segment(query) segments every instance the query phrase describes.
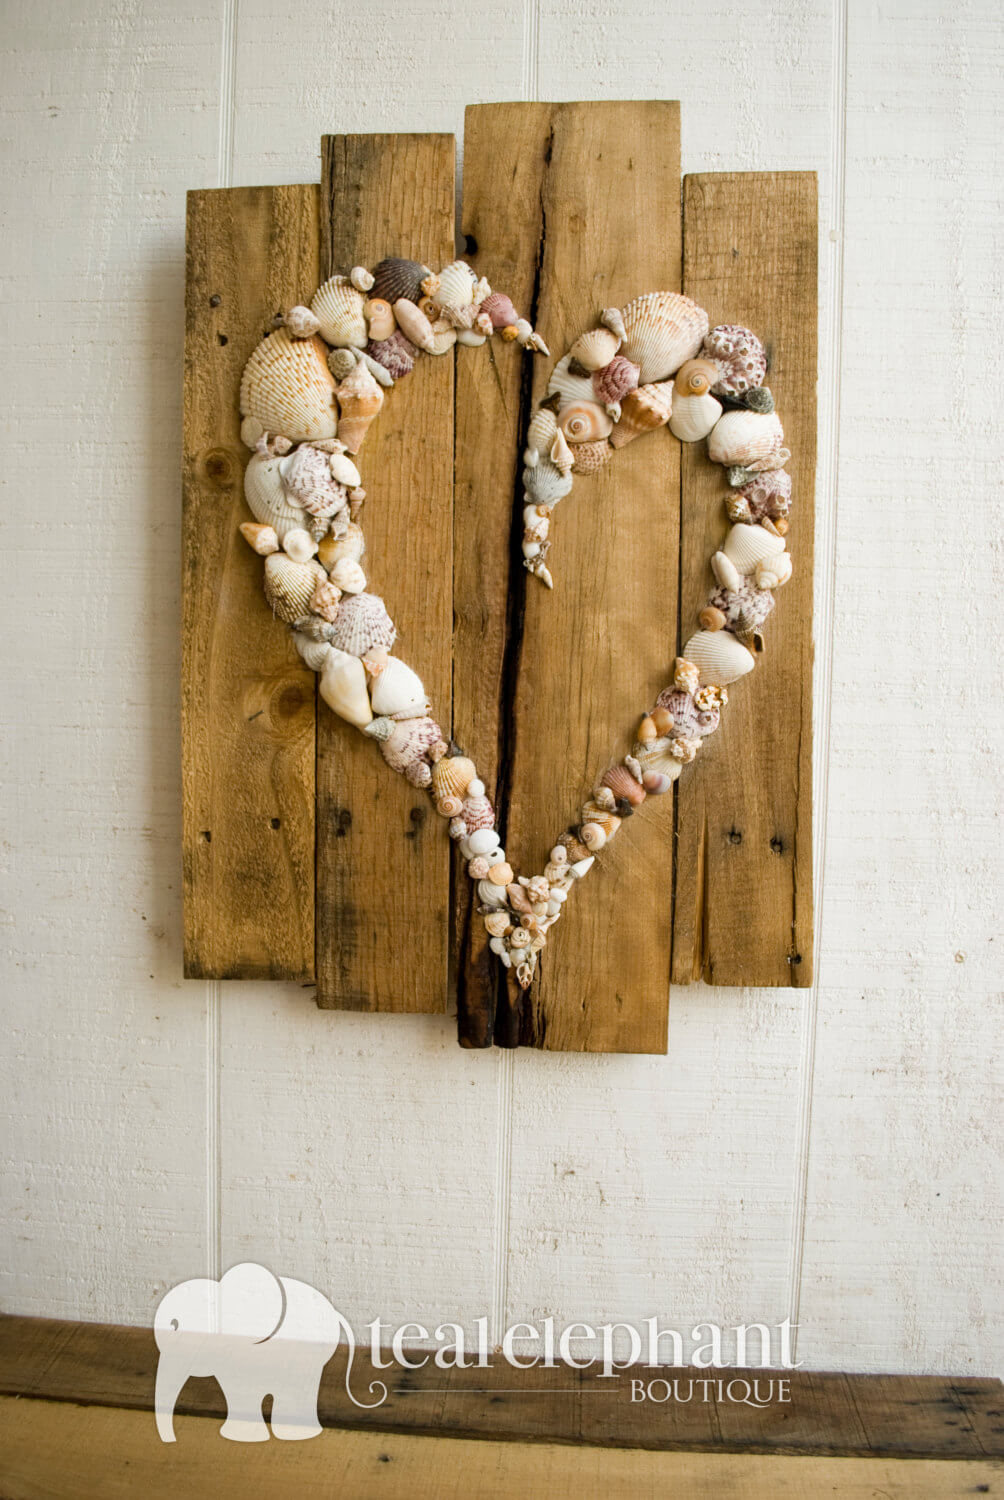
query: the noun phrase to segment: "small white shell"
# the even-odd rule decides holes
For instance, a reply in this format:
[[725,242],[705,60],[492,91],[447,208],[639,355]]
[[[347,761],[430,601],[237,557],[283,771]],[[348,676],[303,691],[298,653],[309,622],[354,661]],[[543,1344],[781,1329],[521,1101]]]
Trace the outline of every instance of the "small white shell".
[[708,440],[708,453],[713,462],[728,466],[741,466],[756,473],[782,467],[791,454],[783,447],[783,430],[777,413],[759,413],[741,409],[726,412],[711,431]]
[[792,575],[792,560],[788,552],[784,552],[762,561],[755,570],[757,586],[763,589],[773,589],[781,586],[789,580]]
[[435,293],[435,301],[442,307],[448,307],[459,310],[469,305],[474,301],[477,279],[471,267],[461,260],[457,260],[445,267],[439,274],[439,284]]
[[731,527],[722,550],[741,576],[751,576],[760,562],[785,551],[785,539],[761,526],[737,523]]
[[360,486],[362,482],[358,468],[346,454],[331,454],[329,461],[330,471],[336,482],[350,489]]
[[367,692],[365,668],[359,659],[339,650],[329,647],[329,653],[323,663],[319,687],[322,698],[335,713],[358,728],[363,728],[373,720],[373,713]]
[[500,840],[497,831],[493,828],[483,828],[471,833],[465,842],[470,851],[470,857],[481,855],[487,856],[499,848]]
[[337,275],[328,280],[319,288],[311,302],[311,310],[318,319],[320,333],[327,343],[337,347],[364,347],[367,341],[368,333],[364,312],[365,298],[348,277]]
[[374,277],[369,270],[361,266],[354,266],[350,273],[350,280],[353,286],[362,293],[367,293],[374,286]]
[[240,430],[241,439],[245,446],[253,450],[261,437],[265,435],[265,429],[262,423],[257,417],[248,415],[243,418]]
[[727,686],[753,670],[755,660],[751,652],[744,646],[727,630],[713,631],[698,631],[686,644],[681,655],[699,668],[701,686]]
[[329,535],[321,540],[318,551],[318,559],[330,571],[340,559],[350,559],[356,562],[360,562],[365,550],[365,539],[361,527],[355,522],[349,522],[345,534],[338,538]]
[[263,453],[256,453],[250,460],[245,471],[244,480],[245,499],[257,521],[273,527],[280,543],[291,528],[303,528],[305,516],[304,510],[291,504],[282,483],[281,470],[282,458]]
[[686,442],[698,441],[708,436],[721,417],[723,409],[720,402],[709,394],[698,396],[682,396],[674,394],[672,412],[669,422],[670,431],[680,440]]
[[570,355],[566,354],[556,363],[548,381],[547,392],[548,397],[555,394],[559,396],[561,409],[573,402],[585,401],[593,402],[594,393],[591,375],[581,376],[574,375],[569,372]]
[[568,352],[569,361],[575,361],[591,372],[603,369],[615,357],[620,347],[620,339],[607,328],[597,328],[580,335],[571,346]]
[[345,594],[357,594],[363,592],[366,587],[366,577],[358,561],[345,557],[334,563],[330,571],[330,581]]
[[371,699],[374,712],[391,717],[419,717],[425,714],[428,705],[428,701],[424,685],[416,673],[400,659],[391,657],[377,676],[372,689]]
[[297,651],[307,667],[311,670],[317,672],[321,671],[328,656],[333,649],[329,643],[322,641],[315,641],[308,636],[294,630],[293,638]]
[[283,542],[283,549],[288,557],[297,563],[305,564],[318,552],[318,543],[303,527],[287,529]]

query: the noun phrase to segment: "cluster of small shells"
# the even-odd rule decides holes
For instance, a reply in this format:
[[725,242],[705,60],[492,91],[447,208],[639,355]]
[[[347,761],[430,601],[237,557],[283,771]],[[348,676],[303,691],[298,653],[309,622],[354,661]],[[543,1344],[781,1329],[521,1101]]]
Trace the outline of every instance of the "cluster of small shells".
[[552,586],[546,562],[552,509],[572,488],[572,475],[597,471],[618,447],[665,424],[682,442],[707,438],[710,458],[728,467],[731,531],[711,563],[717,584],[668,686],[642,720],[632,754],[606,768],[574,824],[555,843],[542,876],[516,876],[501,845],[494,810],[475,766],[439,728],[418,673],[392,653],[398,634],[382,599],[368,590],[360,516],[365,494],[355,459],[390,387],[409,373],[420,353],[441,357],[457,344],[478,345],[494,334],[546,355],[550,351],[510,301],[459,259],[436,273],[412,259],[393,258],[328,279],[307,306],[292,306],[251,354],[241,381],[242,440],[254,451],[245,473],[245,495],[254,519],[239,529],[264,562],[264,592],[275,615],[290,626],[297,649],[333,711],[376,741],[387,764],[429,794],[467,862],[491,948],[525,989],[568,894],[623,822],[649,796],[667,791],[719,722],[727,685],[752,669],[774,589],[791,575],[784,541],[791,488],[781,426],[763,382],[768,367],[763,346],[750,330],[726,325],[710,330],[706,313],[680,294],[656,292],[602,313],[599,326],[581,335],[552,371],[545,399],[530,420],[524,457],[524,562],[530,572]]

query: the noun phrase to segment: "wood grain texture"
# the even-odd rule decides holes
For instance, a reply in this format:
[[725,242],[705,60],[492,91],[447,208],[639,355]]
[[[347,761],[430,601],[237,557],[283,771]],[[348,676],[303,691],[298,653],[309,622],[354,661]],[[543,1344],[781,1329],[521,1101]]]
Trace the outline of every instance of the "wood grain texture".
[[[317,1002],[323,1008],[410,1012],[444,1012],[449,1002],[448,949],[450,885],[450,844],[426,794],[389,772],[375,744],[326,711],[317,717]],[[395,652],[420,674],[433,704],[433,712],[448,734],[451,721],[452,542],[453,357],[417,359],[413,372],[392,388],[358,458],[368,496],[361,522],[366,532],[369,587],[384,598],[399,632]],[[439,268],[452,258],[454,247],[455,140],[449,135],[325,136],[322,141],[322,278],[399,253]]]
[[249,454],[240,441],[237,395],[242,368],[276,312],[309,296],[317,281],[318,190],[306,187],[196,191],[189,195],[186,307],[182,637],[182,704],[186,977],[295,979],[306,982],[313,977],[314,921],[314,676],[299,661],[288,628],[273,618],[262,593],[262,563],[239,534],[238,523],[251,517],[243,495],[243,474]]
[[[550,593],[515,566],[503,664],[497,630],[490,645],[489,674],[503,680],[494,736],[504,749],[500,789],[506,810],[506,850],[518,872],[540,872],[555,841],[612,755],[626,751],[639,710],[664,685],[673,653],[676,617],[678,446],[661,432],[624,448],[597,476],[581,477],[555,515],[551,561],[556,587]],[[531,288],[534,318],[553,355],[533,367],[532,402],[544,397],[549,366],[605,306],[622,304],[641,291],[680,285],[679,107],[671,102],[484,106],[475,112],[476,132],[494,133],[494,146],[481,143],[467,168],[481,236],[474,232],[483,258],[498,235],[502,266],[519,265],[519,289]],[[532,990],[518,1000],[517,1027],[497,1029],[498,1039],[557,1050],[645,1052],[665,1050],[670,930],[669,884],[657,875],[671,860],[671,809],[653,800],[630,823],[568,902],[568,912],[552,932]],[[504,444],[488,452],[503,482],[491,488],[500,526],[504,485],[511,485],[516,422],[513,386]],[[471,632],[460,644],[467,672],[475,667],[477,647]],[[486,592],[475,578],[467,608],[474,610]],[[508,497],[521,527],[521,486]],[[491,739],[487,705],[480,736]],[[497,544],[491,562],[504,569]],[[504,405],[500,390],[490,409]]]
[[[768,348],[770,386],[783,422],[793,484],[791,525],[787,540],[795,566],[792,580],[776,593],[776,606],[764,626],[766,649],[753,673],[733,686],[720,731],[706,742],[695,768],[680,779],[677,794],[673,975],[676,984],[700,977],[719,985],[811,985],[813,935],[812,794],[813,535],[816,446],[817,308],[817,197],[815,173],[723,173],[686,177],[684,185],[684,291],[708,311],[711,323],[738,323],[756,330]],[[704,443],[683,446],[681,501],[681,647],[715,583],[708,562],[728,532],[723,470],[709,461]]]

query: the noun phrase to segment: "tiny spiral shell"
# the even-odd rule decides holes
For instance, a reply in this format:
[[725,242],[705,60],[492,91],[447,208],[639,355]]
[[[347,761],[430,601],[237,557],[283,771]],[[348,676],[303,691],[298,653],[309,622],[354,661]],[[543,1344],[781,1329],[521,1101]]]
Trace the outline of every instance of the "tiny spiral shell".
[[613,428],[613,423],[610,417],[598,403],[589,401],[578,401],[570,404],[563,409],[560,415],[559,425],[569,444],[590,443],[605,439],[609,436]]

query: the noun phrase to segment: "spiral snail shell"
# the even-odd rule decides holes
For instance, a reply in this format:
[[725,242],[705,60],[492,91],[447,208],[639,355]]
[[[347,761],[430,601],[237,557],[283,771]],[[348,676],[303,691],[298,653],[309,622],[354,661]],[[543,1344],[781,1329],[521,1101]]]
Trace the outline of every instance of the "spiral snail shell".
[[560,414],[559,426],[569,444],[590,443],[607,438],[613,430],[613,421],[604,409],[598,403],[589,401],[577,401],[569,404]]

